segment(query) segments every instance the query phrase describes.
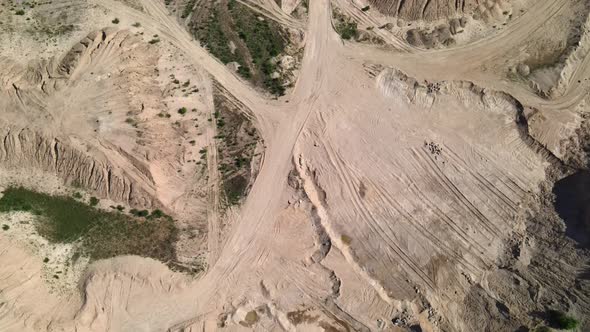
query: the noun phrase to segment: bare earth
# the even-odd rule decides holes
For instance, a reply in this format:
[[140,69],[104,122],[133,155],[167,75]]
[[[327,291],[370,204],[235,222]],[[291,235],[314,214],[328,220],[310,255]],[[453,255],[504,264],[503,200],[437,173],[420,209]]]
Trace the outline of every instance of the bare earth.
[[[588,115],[590,61],[586,4],[569,0],[497,1],[490,8],[465,1],[469,10],[489,11],[491,26],[506,9],[515,15],[495,29],[475,31],[479,23],[452,47],[421,48],[408,44],[401,33],[377,28],[392,14],[408,19],[432,20],[464,13],[454,5],[419,12],[409,0],[406,9],[396,9],[383,0],[362,2],[310,0],[306,20],[291,16],[299,1],[243,1],[268,19],[305,32],[305,49],[296,84],[278,99],[255,88],[207,52],[159,0],[53,0],[53,10],[65,10],[79,27],[69,35],[47,38],[43,44],[25,31],[26,20],[3,9],[6,18],[0,32],[0,188],[16,184],[51,193],[69,193],[73,185],[101,198],[105,209],[112,203],[137,208],[160,208],[174,217],[182,232],[176,247],[180,264],[204,264],[206,270],[194,276],[172,271],[162,262],[135,256],[117,257],[71,268],[62,282],[52,281],[44,256],[59,261],[68,251],[67,246],[52,246],[20,223],[31,216],[16,213],[0,214],[0,224],[11,224],[10,232],[0,232],[0,331],[204,331],[253,329],[260,331],[532,331],[543,323],[537,314],[551,307],[570,313],[580,321],[579,331],[590,330],[590,284],[587,271],[590,254],[563,235],[564,225],[552,208],[550,187],[557,178],[566,175],[575,147],[584,144],[580,129]],[[217,130],[213,125],[215,84],[255,126],[261,138],[256,146],[248,195],[238,204],[222,210]],[[564,51],[560,66],[533,66],[534,50],[559,43],[547,36],[554,29],[566,30],[575,12],[582,26],[578,44]],[[363,28],[371,24],[387,46],[342,40],[333,28],[332,7],[355,15]],[[390,13],[360,9],[370,3],[389,8]],[[529,62],[531,75],[518,75],[517,67]],[[171,77],[189,83],[189,93],[178,88]],[[202,162],[196,163],[203,148],[209,151]],[[183,106],[190,110],[185,115],[176,112]]]

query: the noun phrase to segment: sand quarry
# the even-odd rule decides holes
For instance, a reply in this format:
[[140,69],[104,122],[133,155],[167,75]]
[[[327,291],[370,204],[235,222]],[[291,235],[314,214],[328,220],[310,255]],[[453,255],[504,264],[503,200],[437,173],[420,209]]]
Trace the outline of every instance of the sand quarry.
[[[292,81],[282,96],[274,96],[238,75],[236,68],[218,61],[187,29],[182,8],[190,5],[197,13],[202,1],[118,0],[57,0],[40,2],[0,0],[0,188],[23,186],[46,194],[98,196],[98,208],[160,209],[172,217],[179,232],[175,245],[176,265],[194,270],[192,274],[150,257],[122,256],[94,261],[82,257],[71,266],[72,244],[47,242],[33,227],[35,216],[24,212],[0,213],[0,269],[0,331],[534,331],[548,324],[544,312],[556,309],[578,319],[577,331],[590,331],[589,209],[569,228],[555,205],[554,183],[589,168],[590,6],[583,0],[424,1],[365,0],[237,0],[257,14],[260,21],[270,20],[298,38],[293,57]],[[229,172],[222,169],[228,154],[222,143],[244,152],[247,166]],[[229,183],[241,183],[246,194],[229,205],[222,189]],[[356,38],[343,38],[341,22],[355,22]],[[226,122],[238,123],[230,129],[219,124],[219,109]],[[237,141],[230,144],[218,139],[229,134]],[[576,208],[581,210],[588,201],[580,198]],[[577,179],[579,192],[590,189]]]

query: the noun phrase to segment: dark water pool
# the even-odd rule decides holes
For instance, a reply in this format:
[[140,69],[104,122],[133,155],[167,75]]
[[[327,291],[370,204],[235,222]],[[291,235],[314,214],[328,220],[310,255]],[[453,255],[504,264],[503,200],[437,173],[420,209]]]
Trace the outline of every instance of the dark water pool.
[[560,217],[566,222],[566,235],[578,242],[583,248],[590,248],[590,171],[580,171],[561,180],[555,183],[553,191],[556,197],[555,204],[555,208]]

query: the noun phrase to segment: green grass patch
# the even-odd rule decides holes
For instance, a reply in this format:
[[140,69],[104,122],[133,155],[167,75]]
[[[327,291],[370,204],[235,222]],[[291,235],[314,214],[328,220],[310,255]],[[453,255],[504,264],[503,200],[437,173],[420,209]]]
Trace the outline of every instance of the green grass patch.
[[[239,63],[238,74],[276,95],[284,95],[285,89],[280,78],[271,79],[271,74],[275,72],[277,68],[272,59],[284,52],[287,42],[279,24],[267,19],[261,20],[259,14],[234,0],[230,0],[227,4],[227,10],[215,6],[209,9],[209,13],[204,20],[193,26],[192,32],[195,36],[207,50],[225,64],[233,62]],[[230,40],[239,47],[233,53],[230,47]]]
[[[357,38],[359,33],[357,23],[351,18],[343,14],[338,10],[333,10],[334,23],[334,27],[336,32],[340,35],[342,39],[348,40]],[[369,8],[365,7],[367,11]]]
[[348,40],[355,38],[358,36],[358,31],[357,24],[356,22],[348,21],[344,21],[342,22],[338,22],[336,25],[336,30],[340,35],[343,39]]
[[[88,256],[93,260],[107,258],[122,255],[136,255],[158,259],[164,262],[173,261],[176,257],[173,245],[177,237],[177,232],[173,220],[158,210],[152,212],[153,218],[148,219],[129,216],[122,213],[100,210],[67,196],[53,196],[36,192],[21,187],[5,189],[0,202],[0,212],[21,211],[30,212],[37,215],[35,226],[39,234],[51,241],[57,243],[79,243],[78,249],[80,254]],[[138,216],[144,216],[142,211]]]
[[246,191],[248,185],[248,181],[245,177],[241,176],[236,176],[223,182],[223,188],[227,201],[228,205],[234,205],[238,204]]
[[190,15],[192,11],[194,6],[195,6],[196,0],[189,0],[185,5],[181,15],[181,18],[186,18]]
[[238,59],[231,51],[229,44],[229,38],[223,30],[222,24],[221,22],[219,9],[213,7],[203,29],[196,30],[196,36],[207,49],[210,52],[222,62],[226,64],[233,61],[238,61]]
[[[263,83],[269,92],[276,95],[284,95],[285,90],[280,79],[272,79],[270,75],[278,69],[271,59],[285,51],[286,41],[278,24],[267,19],[260,20],[257,14],[242,4],[237,3],[231,7],[230,12],[235,25],[235,29],[241,39],[247,47],[257,71],[261,74]],[[250,72],[243,69],[242,76],[250,76]]]
[[576,328],[580,323],[574,318],[565,314],[565,313],[555,310],[549,310],[547,313],[547,321],[551,327],[563,330],[572,330]]

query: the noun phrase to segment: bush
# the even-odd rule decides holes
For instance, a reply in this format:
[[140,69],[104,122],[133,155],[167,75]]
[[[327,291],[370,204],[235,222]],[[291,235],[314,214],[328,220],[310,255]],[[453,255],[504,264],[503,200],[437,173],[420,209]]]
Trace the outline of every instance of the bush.
[[9,230],[10,226],[5,224],[3,224],[2,227],[3,230],[5,231]]
[[44,263],[48,263],[49,262],[49,258],[45,257],[43,261]]
[[116,18],[112,20],[113,25],[114,24],[118,24],[120,22],[118,18]]
[[341,22],[336,25],[336,29],[343,39],[348,40],[352,39],[357,37],[358,33],[357,23],[356,22],[344,21],[346,22]]
[[141,26],[142,25],[138,22],[136,22],[132,24],[132,26],[137,28]]
[[82,198],[82,194],[78,192],[74,192],[72,196],[76,199],[80,199]]
[[183,115],[187,113],[187,108],[185,107],[183,107],[179,109],[178,112],[179,114]]
[[93,196],[94,197],[90,197],[89,204],[89,205],[93,206],[97,206],[100,201],[99,199]]
[[360,10],[362,10],[364,12],[368,11],[370,8],[370,6],[368,5],[364,7]]
[[149,215],[149,211],[145,210],[143,210],[131,209],[130,212],[133,215],[139,217],[147,217]]
[[22,10],[17,10],[15,13],[15,15],[17,15],[21,16],[25,14],[25,11],[21,9]]
[[157,209],[153,211],[152,212],[149,217],[150,219],[157,218],[161,218],[165,216],[165,215],[161,210]]
[[547,314],[547,320],[550,326],[554,328],[568,330],[574,329],[580,324],[574,317],[568,316],[564,313],[556,310],[549,310]]

